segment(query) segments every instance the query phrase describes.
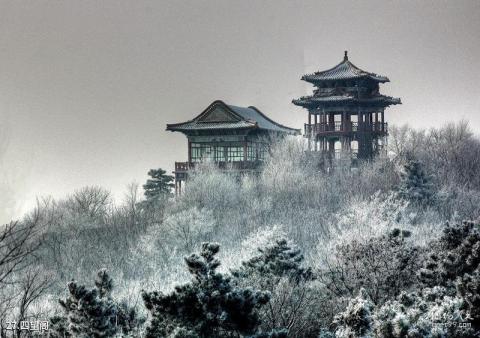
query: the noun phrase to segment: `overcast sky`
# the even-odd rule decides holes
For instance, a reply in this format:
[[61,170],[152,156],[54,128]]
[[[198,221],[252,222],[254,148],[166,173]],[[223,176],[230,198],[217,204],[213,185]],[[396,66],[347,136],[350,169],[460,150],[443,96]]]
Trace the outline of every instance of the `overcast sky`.
[[403,104],[386,110],[386,120],[394,124],[409,124],[420,127],[440,126],[446,122],[468,119],[475,132],[480,132],[480,1],[244,1],[12,1],[0,0],[0,130],[9,140],[7,153],[3,155],[2,178],[13,184],[11,194],[28,205],[32,204],[36,196],[51,195],[59,197],[86,185],[100,185],[112,190],[120,198],[129,181],[145,182],[147,169],[162,167],[172,171],[174,161],[186,160],[186,139],[182,134],[165,132],[165,124],[191,119],[216,98],[240,106],[254,105],[279,122],[299,129],[306,120],[306,111],[291,104],[291,99],[311,93],[311,86],[299,80],[302,74],[330,68],[342,60],[344,50],[348,50],[350,61],[365,70],[388,76],[391,81],[380,88],[384,93],[402,98]]

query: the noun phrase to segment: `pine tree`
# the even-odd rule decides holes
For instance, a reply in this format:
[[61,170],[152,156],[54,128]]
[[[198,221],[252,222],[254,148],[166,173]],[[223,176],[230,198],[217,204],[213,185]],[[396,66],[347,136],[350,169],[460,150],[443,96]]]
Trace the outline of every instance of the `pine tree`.
[[475,335],[475,330],[470,327],[463,327],[459,324],[467,321],[465,312],[462,308],[462,299],[449,295],[449,291],[443,287],[436,286],[432,288],[425,288],[421,290],[413,292],[403,292],[395,299],[390,300],[374,311],[373,316],[373,337],[389,337],[393,338],[416,337],[454,337],[459,338],[474,337],[478,337],[478,331]]
[[106,269],[102,269],[98,271],[95,281],[95,287],[97,288],[98,292],[100,298],[109,298],[111,294],[111,292],[113,288],[113,280],[108,274]]
[[480,267],[480,231],[475,223],[466,221],[461,224],[450,226],[448,225],[443,229],[441,237],[430,245],[430,254],[419,274],[420,280],[427,286],[431,287],[437,285],[451,287],[456,278],[460,277],[467,273],[471,273]]
[[291,244],[285,239],[280,239],[263,248],[258,248],[259,254],[247,261],[243,262],[239,269],[232,271],[232,275],[236,278],[237,283],[241,285],[252,285],[259,289],[268,291],[271,295],[267,305],[260,310],[260,314],[262,321],[261,327],[265,332],[280,331],[288,327],[288,335],[292,337],[301,336],[313,336],[318,334],[318,316],[316,316],[318,304],[314,304],[315,295],[309,283],[315,279],[311,269],[303,266],[304,257],[300,250]]
[[146,184],[142,185],[145,191],[144,194],[148,202],[149,201],[157,201],[162,197],[169,196],[173,187],[174,187],[173,180],[174,180],[173,176],[167,175],[165,170],[160,168],[158,169],[153,169],[149,170],[148,175],[152,178],[147,180]]
[[263,248],[257,248],[260,254],[243,263],[242,261],[242,268],[232,272],[235,277],[247,276],[254,272],[255,272],[266,277],[266,282],[273,282],[272,277],[287,277],[297,282],[304,280],[312,280],[313,276],[311,268],[306,268],[302,266],[304,257],[300,250],[290,245],[286,239],[277,240],[273,245]]
[[415,204],[427,204],[431,203],[434,196],[434,192],[431,178],[424,170],[420,162],[411,156],[408,156],[404,168],[404,172],[401,173],[401,182],[398,188],[398,196]]
[[212,243],[203,243],[200,255],[194,254],[184,259],[193,278],[190,283],[175,287],[174,291],[169,294],[164,294],[160,292],[143,292],[142,294],[146,307],[150,311],[152,318],[150,325],[147,329],[147,338],[162,337],[228,337],[234,335],[251,335],[256,333],[259,322],[257,310],[268,301],[269,297],[267,293],[253,290],[249,288],[243,288],[235,287],[230,278],[216,271],[220,264],[219,260],[215,257],[219,250],[219,245]]
[[372,313],[374,308],[364,289],[360,289],[359,295],[351,300],[344,312],[338,314],[335,318],[333,323],[336,328],[335,336],[339,338],[362,337],[369,337],[373,335],[371,334],[372,328]]
[[470,322],[475,330],[480,331],[480,232],[477,224],[470,222],[464,222],[461,224],[445,227],[443,231],[442,236],[431,244],[429,257],[426,261],[423,268],[419,271],[419,279],[425,286],[432,287],[438,285],[445,287],[451,296],[456,296],[462,299],[464,304],[463,309],[471,317]]
[[60,300],[60,305],[67,314],[68,332],[71,336],[78,337],[113,337],[117,331],[116,322],[116,313],[114,305],[110,300],[104,300],[99,297],[96,289],[90,290],[73,281],[68,283],[69,296],[64,300]]
[[456,287],[458,295],[464,300],[464,310],[468,313],[469,321],[472,325],[472,326],[478,330],[480,330],[480,269],[478,266],[477,269],[471,273],[467,273],[456,281]]
[[120,332],[126,333],[130,332],[143,321],[138,319],[134,310],[129,308],[124,304],[117,304],[111,297],[111,293],[113,286],[113,281],[104,268],[98,272],[94,289],[89,289],[73,281],[68,283],[68,288],[69,296],[64,300],[58,300],[66,316],[56,316],[51,319],[52,327],[52,337],[68,337],[87,338],[113,337]]

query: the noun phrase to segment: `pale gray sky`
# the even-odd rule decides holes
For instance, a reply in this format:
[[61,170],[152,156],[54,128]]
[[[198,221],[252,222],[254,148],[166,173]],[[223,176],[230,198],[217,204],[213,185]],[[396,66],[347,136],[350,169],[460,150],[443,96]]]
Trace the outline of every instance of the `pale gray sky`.
[[0,109],[2,129],[10,132],[9,148],[2,171],[13,184],[16,198],[31,205],[37,195],[62,196],[85,185],[102,185],[120,196],[126,184],[134,180],[143,183],[149,168],[163,167],[171,170],[175,161],[186,159],[186,141],[183,135],[165,131],[165,124],[183,121],[199,113],[213,100],[220,99],[235,105],[254,105],[279,122],[301,129],[307,113],[291,104],[292,99],[311,92],[311,86],[299,80],[303,73],[330,68],[342,60],[344,50],[348,50],[351,62],[366,70],[389,76],[392,82],[381,87],[384,93],[401,97],[404,104],[389,109],[386,114],[387,121],[396,124],[410,123],[419,127],[439,126],[448,121],[468,119],[476,132],[480,132],[480,65],[480,1],[197,1],[12,1],[0,0]]

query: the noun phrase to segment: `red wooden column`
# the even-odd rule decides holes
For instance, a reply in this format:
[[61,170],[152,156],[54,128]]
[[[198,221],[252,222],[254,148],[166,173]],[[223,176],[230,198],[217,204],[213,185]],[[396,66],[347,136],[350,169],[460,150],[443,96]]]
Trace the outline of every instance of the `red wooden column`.
[[188,141],[188,166],[190,165],[192,156],[191,151],[192,153],[191,143],[192,142]]
[[311,146],[312,132],[313,132],[312,127],[312,120],[311,115],[312,115],[310,111],[309,110],[308,119],[308,128],[309,132],[308,139],[308,148],[309,152],[311,150]]
[[381,129],[383,133],[385,131],[384,122],[384,110],[382,110],[381,113]]
[[247,141],[244,141],[243,150],[243,160],[245,164],[247,161]]
[[330,128],[333,128],[334,131],[335,126],[335,122],[334,113],[332,112],[333,113],[329,113],[329,119],[328,124],[329,126],[327,130],[330,130]]

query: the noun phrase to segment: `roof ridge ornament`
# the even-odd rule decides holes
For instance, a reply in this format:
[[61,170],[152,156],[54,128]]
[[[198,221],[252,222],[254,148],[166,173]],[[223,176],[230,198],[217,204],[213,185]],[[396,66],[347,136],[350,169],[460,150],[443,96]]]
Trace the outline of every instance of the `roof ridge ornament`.
[[374,73],[368,72],[359,68],[355,65],[350,62],[348,58],[348,51],[345,51],[344,57],[343,61],[342,61],[333,67],[327,70],[314,72],[316,73],[303,75],[301,79],[308,82],[312,83],[316,86],[324,81],[348,80],[364,78],[369,78],[375,82],[382,83],[389,82],[389,80],[386,76],[382,76]]

